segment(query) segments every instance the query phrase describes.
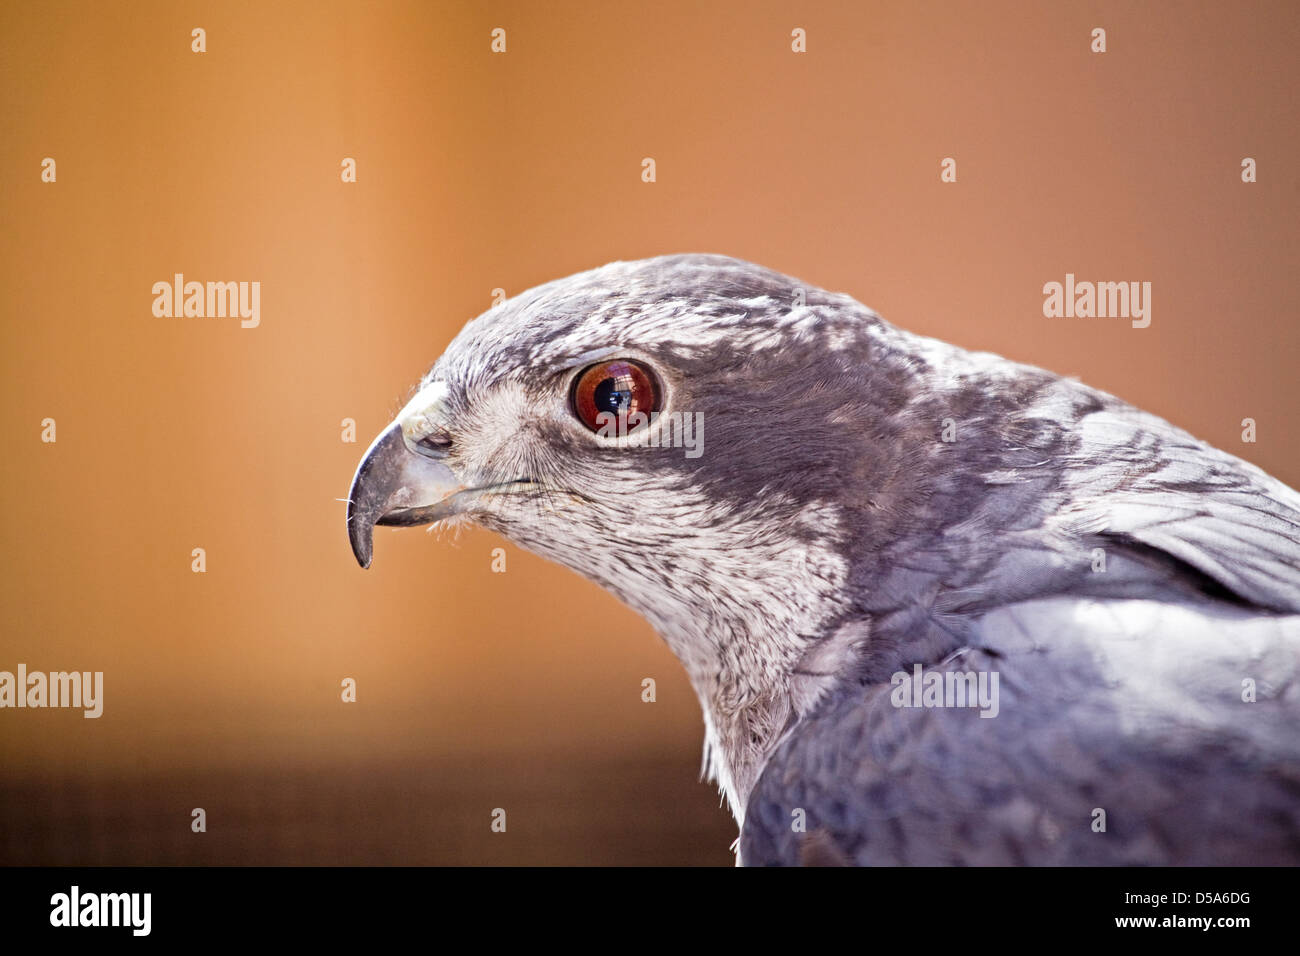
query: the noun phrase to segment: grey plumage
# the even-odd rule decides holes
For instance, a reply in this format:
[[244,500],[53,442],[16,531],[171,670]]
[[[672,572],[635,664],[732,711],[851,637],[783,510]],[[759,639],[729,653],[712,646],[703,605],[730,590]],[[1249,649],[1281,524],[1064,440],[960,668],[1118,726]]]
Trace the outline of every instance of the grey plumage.
[[[705,712],[707,763],[741,823],[743,863],[1039,863],[1300,861],[1300,495],[1256,468],[1108,395],[1050,373],[896,330],[855,301],[731,258],[689,255],[614,264],[527,291],[470,323],[435,366],[354,485],[348,523],[359,558],[368,564],[370,524],[473,520],[595,579],[649,619],[686,667]],[[567,399],[575,371],[607,355],[643,361],[663,379],[666,407],[702,415],[706,453],[693,460],[678,449],[596,441],[575,422]],[[971,709],[893,706],[893,674],[980,669],[1000,675],[999,715],[987,720]],[[367,476],[400,472],[402,442],[447,474],[446,489],[419,503],[420,488]],[[434,426],[446,440],[433,455],[415,444]]]
[[[999,716],[986,721],[970,711],[892,707],[887,683],[867,684],[860,694],[843,694],[813,714],[771,758],[749,802],[741,849],[749,863],[794,863],[804,860],[806,837],[792,831],[792,810],[803,809],[808,833],[826,832],[846,861],[867,864],[1150,864],[1253,865],[1295,862],[1300,828],[1300,748],[1295,731],[1297,638],[1294,623],[1230,607],[1101,600],[1084,609],[1071,597],[999,608],[976,622],[970,647],[936,670],[990,669],[1001,674]],[[1242,703],[1240,680],[1254,674],[1264,686],[1257,704]]]

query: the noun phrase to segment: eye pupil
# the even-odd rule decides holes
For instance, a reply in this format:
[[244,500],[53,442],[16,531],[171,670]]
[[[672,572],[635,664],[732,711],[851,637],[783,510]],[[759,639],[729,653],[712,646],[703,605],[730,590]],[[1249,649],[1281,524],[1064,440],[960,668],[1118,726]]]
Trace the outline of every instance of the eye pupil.
[[660,404],[659,388],[652,372],[640,363],[629,360],[615,360],[594,365],[581,372],[574,381],[571,398],[574,413],[589,429],[599,432],[614,424],[622,434],[647,423],[649,414],[659,410]]
[[630,387],[625,383],[620,383],[618,379],[611,377],[604,379],[596,386],[593,397],[598,410],[616,413],[627,410],[632,403],[633,393]]

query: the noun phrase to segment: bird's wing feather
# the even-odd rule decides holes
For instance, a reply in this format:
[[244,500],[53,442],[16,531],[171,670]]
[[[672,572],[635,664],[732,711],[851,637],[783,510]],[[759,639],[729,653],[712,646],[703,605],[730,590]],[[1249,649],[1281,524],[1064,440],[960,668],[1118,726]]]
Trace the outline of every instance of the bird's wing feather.
[[[985,615],[975,627],[971,649],[935,667],[939,672],[979,670],[998,673],[998,715],[980,718],[978,709],[895,707],[888,682],[841,695],[797,727],[774,753],[750,797],[741,840],[742,863],[799,863],[811,833],[820,859],[831,855],[857,864],[1086,864],[1119,863],[1219,864],[1300,860],[1300,616],[1261,615],[1210,601],[1198,606],[1143,600],[1100,601],[1054,598],[1003,608]],[[1245,701],[1246,681],[1254,681],[1255,702]],[[1097,831],[1098,809],[1105,812],[1105,831]]]
[[1209,577],[1242,600],[1270,610],[1300,612],[1300,494],[1254,466],[1203,443],[1154,416],[1129,407],[1112,408],[1086,416],[1079,425],[1080,444],[1066,472],[1071,502],[1061,512],[1062,519],[1093,530],[1119,548],[1133,543],[1160,551]]

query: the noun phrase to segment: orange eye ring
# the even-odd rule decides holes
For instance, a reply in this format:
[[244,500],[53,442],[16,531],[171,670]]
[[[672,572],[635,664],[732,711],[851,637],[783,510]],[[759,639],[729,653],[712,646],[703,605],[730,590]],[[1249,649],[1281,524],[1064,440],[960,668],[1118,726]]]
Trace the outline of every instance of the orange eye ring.
[[[648,423],[650,414],[659,411],[661,394],[658,383],[652,371],[641,363],[628,359],[616,359],[589,366],[575,377],[571,392],[572,413],[590,430],[611,435],[624,435]],[[629,421],[638,412],[641,417]]]

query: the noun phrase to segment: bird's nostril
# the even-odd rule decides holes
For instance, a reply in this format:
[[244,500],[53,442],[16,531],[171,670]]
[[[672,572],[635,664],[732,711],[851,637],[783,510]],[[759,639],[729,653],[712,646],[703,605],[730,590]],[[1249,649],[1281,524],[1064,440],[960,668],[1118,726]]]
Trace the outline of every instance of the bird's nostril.
[[441,431],[436,431],[421,438],[416,444],[423,450],[437,454],[446,453],[452,446],[453,442],[451,437],[448,433]]

